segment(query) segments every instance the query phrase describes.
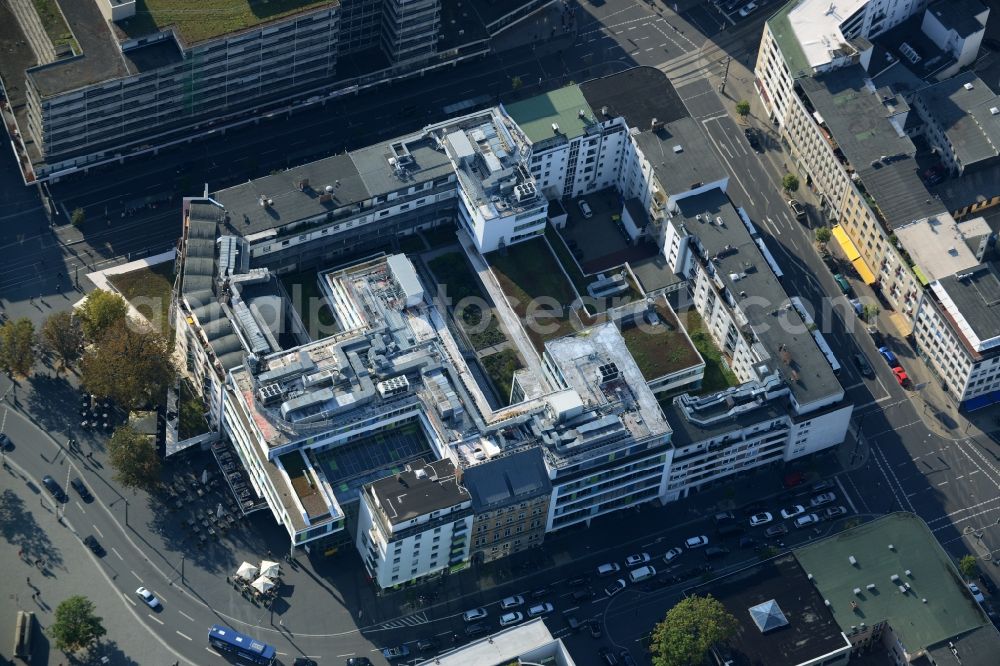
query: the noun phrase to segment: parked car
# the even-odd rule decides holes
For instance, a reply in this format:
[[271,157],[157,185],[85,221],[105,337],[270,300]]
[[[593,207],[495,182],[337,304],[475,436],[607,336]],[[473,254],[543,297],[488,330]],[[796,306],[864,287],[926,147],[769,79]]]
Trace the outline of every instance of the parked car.
[[877,346],[882,346],[884,341],[883,337],[881,333],[875,325],[871,325],[866,328],[867,332],[872,339],[874,344]]
[[834,481],[830,479],[825,479],[811,484],[809,488],[811,492],[818,493],[833,489],[837,486]]
[[591,619],[588,623],[588,628],[593,638],[598,639],[602,637],[602,630],[600,622],[596,619]]
[[875,379],[875,373],[866,356],[862,353],[858,352],[853,355],[854,362],[860,373],[865,377],[871,379]]
[[417,650],[423,653],[437,651],[441,645],[436,638],[432,637],[424,638],[417,641],[416,646]]
[[626,587],[626,583],[624,579],[619,579],[607,586],[604,590],[605,594],[609,597],[613,597],[620,592]]
[[940,165],[935,165],[924,170],[921,175],[924,181],[927,186],[933,186],[939,184],[945,179],[946,173],[945,169]]
[[161,606],[160,602],[154,594],[144,587],[140,587],[136,590],[136,594],[151,608],[155,609]]
[[578,202],[579,210],[580,208],[581,213],[585,219],[590,219],[593,215],[593,211],[586,200],[580,199]]
[[713,518],[715,524],[720,525],[736,521],[735,520],[735,515],[730,511],[723,511],[715,514]]
[[806,212],[803,206],[795,199],[789,199],[787,203],[789,207],[797,219],[801,220],[806,217]]
[[784,534],[788,534],[788,529],[783,523],[779,523],[776,525],[772,525],[763,533],[772,538]]
[[534,605],[528,608],[527,615],[532,618],[546,615],[552,612],[554,608],[552,604],[547,602]]
[[520,612],[510,612],[500,616],[500,625],[504,627],[519,623],[524,619],[524,615]]
[[883,346],[878,348],[878,353],[883,357],[890,368],[894,368],[901,366],[895,354],[885,346]]
[[707,536],[697,536],[686,539],[685,544],[686,548],[691,549],[699,548],[707,545],[709,541]]
[[974,599],[981,604],[985,602],[985,598],[978,586],[974,583],[968,583],[968,587]]
[[382,651],[383,657],[388,661],[394,661],[407,658],[410,654],[409,648],[405,645],[389,648],[383,648]]
[[750,526],[753,527],[761,526],[772,522],[774,516],[769,512],[764,512],[755,514],[750,517]]
[[909,381],[909,377],[903,368],[899,366],[892,368],[892,371],[899,385],[905,387]]
[[649,562],[652,559],[648,553],[643,552],[637,554],[629,555],[626,560],[627,567],[633,567],[637,565]]
[[103,557],[106,553],[104,549],[93,535],[88,535],[83,541],[86,546],[96,555],[99,557]]
[[70,484],[76,491],[84,502],[88,503],[94,500],[92,495],[82,480],[78,477],[74,477],[70,482]]
[[59,484],[49,475],[45,475],[42,479],[42,483],[49,492],[58,502],[63,503],[67,502],[68,498]]
[[848,282],[841,273],[836,273],[833,277],[837,285],[843,294],[848,294],[851,292],[851,288]]
[[756,547],[756,540],[752,537],[748,536],[744,536],[740,538],[738,545],[739,549],[751,549]]
[[846,508],[842,506],[828,507],[823,513],[824,518],[829,519],[835,518],[841,516],[846,515],[848,512]]
[[317,662],[314,660],[304,656],[298,656],[293,659],[293,666],[317,666]]
[[345,666],[373,666],[372,662],[366,657],[350,657],[345,661]]
[[836,495],[831,492],[823,493],[814,497],[810,501],[811,508],[816,508],[836,501]]
[[747,17],[757,10],[758,6],[756,2],[751,2],[743,6],[739,11],[739,15],[744,18]]
[[616,573],[620,571],[621,567],[616,563],[607,563],[600,565],[597,569],[597,574],[602,577],[609,576]]
[[816,514],[805,514],[795,519],[794,524],[794,528],[800,529],[820,522],[820,517]]
[[480,636],[489,632],[490,628],[488,624],[484,622],[475,622],[465,627],[465,632],[469,637]]
[[637,666],[635,661],[627,649],[622,649],[619,653],[623,666]]
[[784,524],[781,523],[770,526],[765,532],[766,536],[771,538],[787,534],[788,530]]
[[476,608],[466,611],[463,615],[464,621],[468,623],[477,621],[486,618],[488,615],[487,611],[483,608]]
[[731,552],[729,548],[717,546],[711,546],[706,548],[704,552],[706,559],[714,559],[722,557],[730,553]]
[[781,509],[780,514],[783,519],[787,519],[795,517],[805,512],[804,506],[800,505],[793,505],[793,506],[786,508]]
[[793,471],[786,474],[783,479],[783,486],[789,489],[798,486],[804,481],[805,477],[804,473],[800,471]]
[[744,134],[748,143],[753,151],[758,153],[762,153],[763,149],[756,131],[752,128],[744,128]]
[[572,600],[576,603],[580,603],[591,600],[594,596],[594,594],[592,590],[588,588],[584,589],[578,589],[573,592],[571,596]]
[[564,616],[568,626],[570,630],[574,633],[578,632],[582,625],[578,618],[573,614],[565,614]]
[[507,610],[523,605],[524,601],[523,597],[519,595],[513,595],[502,600],[500,605],[502,610]]
[[682,554],[682,549],[678,547],[673,547],[668,550],[665,554],[663,558],[665,562],[669,563],[675,558]]
[[650,565],[646,565],[633,570],[629,573],[629,577],[632,583],[638,583],[649,579],[656,575],[656,569]]
[[599,654],[603,662],[607,666],[618,666],[619,661],[617,655],[609,648],[604,646],[599,649]]

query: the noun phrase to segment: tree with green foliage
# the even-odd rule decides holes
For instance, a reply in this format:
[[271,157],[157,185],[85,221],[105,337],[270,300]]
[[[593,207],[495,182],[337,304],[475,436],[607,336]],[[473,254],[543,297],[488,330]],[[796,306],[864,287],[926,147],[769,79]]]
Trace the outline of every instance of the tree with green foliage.
[[863,306],[863,318],[867,323],[871,323],[876,320],[880,312],[880,308],[874,303],[868,303]]
[[800,183],[798,177],[790,173],[786,173],[782,180],[782,186],[785,192],[790,193],[797,191],[799,189]]
[[81,378],[84,388],[90,393],[102,398],[110,398],[126,410],[161,404],[165,398],[167,387],[174,381],[175,373],[166,339],[157,331],[138,331],[123,319],[112,325],[84,356],[81,365]]
[[79,322],[71,312],[61,311],[49,316],[43,323],[41,330],[41,339],[46,349],[58,358],[63,368],[67,367],[76,361],[80,356],[84,339],[82,329]]
[[737,102],[735,108],[737,113],[741,118],[745,120],[750,113],[751,109],[750,101],[744,99]]
[[824,244],[829,242],[832,236],[832,233],[829,227],[822,226],[817,228],[814,233],[816,241],[820,243]]
[[650,647],[654,666],[690,666],[704,663],[712,647],[730,639],[738,628],[737,621],[719,601],[710,596],[691,596],[682,600],[669,610],[664,620],[656,625],[652,633]]
[[75,227],[79,228],[85,223],[86,219],[86,215],[83,209],[78,207],[72,211],[71,218],[71,224]]
[[511,79],[511,86],[513,91],[517,91],[519,89],[523,86],[523,82],[521,77],[515,75]]
[[122,297],[114,293],[98,289],[92,292],[80,307],[78,313],[84,335],[89,342],[96,342],[101,338],[104,332],[117,322],[126,320],[128,310],[128,305]]
[[31,320],[27,318],[21,318],[16,320],[9,320],[0,327],[0,364],[6,372],[24,375],[30,374],[35,358],[35,331]]
[[127,488],[152,489],[158,484],[160,472],[160,460],[155,447],[150,438],[126,425],[117,429],[109,440],[108,447],[108,456],[115,473],[115,480]]
[[53,623],[49,627],[48,632],[53,638],[57,648],[63,652],[74,653],[87,647],[107,633],[104,627],[102,618],[96,615],[94,604],[86,596],[76,595],[66,599],[57,606]]
[[961,573],[966,579],[970,579],[974,577],[978,570],[978,560],[972,555],[964,555],[959,561],[958,565]]

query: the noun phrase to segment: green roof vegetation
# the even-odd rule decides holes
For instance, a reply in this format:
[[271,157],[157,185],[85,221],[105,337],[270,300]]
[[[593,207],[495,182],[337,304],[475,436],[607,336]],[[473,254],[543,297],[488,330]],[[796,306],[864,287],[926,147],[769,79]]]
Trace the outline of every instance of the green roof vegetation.
[[[505,105],[506,110],[519,126],[531,142],[536,143],[556,136],[551,124],[558,125],[560,133],[571,139],[582,135],[589,124],[595,122],[594,114],[578,86],[572,84],[567,86],[520,101]],[[579,116],[582,109],[584,117]]]
[[[974,601],[954,564],[924,522],[914,514],[901,512],[886,516],[792,551],[822,595],[830,604],[829,608],[843,631],[850,637],[852,627],[864,623],[869,627],[887,620],[909,654],[913,654],[922,649],[984,625],[988,621],[979,605]],[[907,583],[911,588],[905,595],[898,588]],[[875,590],[867,589],[869,584],[875,584]],[[854,556],[856,563],[851,565],[850,558]]]
[[698,352],[687,339],[677,320],[661,299],[654,305],[662,323],[654,328],[648,325],[625,327],[621,330],[626,346],[646,380],[651,381],[686,368],[694,366],[702,362]]
[[117,26],[128,37],[133,38],[161,31],[169,26],[174,26],[184,42],[190,45],[249,28],[309,9],[339,4],[339,0],[216,0],[209,2],[202,0],[136,0],[136,12],[134,17],[117,22]]
[[789,14],[801,2],[797,0],[792,0],[787,3],[766,22],[771,33],[787,64],[792,78],[799,78],[812,75],[808,61],[792,28],[789,19]]
[[74,54],[80,54],[80,48],[68,26],[55,0],[32,0],[44,29],[53,46],[57,48],[63,45],[67,45],[73,49]]
[[705,362],[705,370],[700,393],[713,393],[739,384],[737,377],[724,362],[720,351],[713,340],[700,314],[692,308],[682,315],[683,324],[693,344]]
[[168,261],[125,273],[107,275],[109,281],[121,295],[163,335],[171,339],[173,329],[169,317],[169,310],[174,278],[174,262]]

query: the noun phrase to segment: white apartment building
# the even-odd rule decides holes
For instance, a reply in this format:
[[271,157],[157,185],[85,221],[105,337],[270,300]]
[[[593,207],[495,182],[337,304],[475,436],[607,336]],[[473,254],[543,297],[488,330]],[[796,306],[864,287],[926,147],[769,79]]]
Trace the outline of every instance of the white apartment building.
[[380,588],[386,589],[439,572],[448,567],[469,561],[470,537],[473,518],[472,501],[468,491],[459,483],[454,465],[448,458],[429,463],[420,461],[407,465],[404,470],[365,485],[361,497],[356,546],[364,561],[367,572]]

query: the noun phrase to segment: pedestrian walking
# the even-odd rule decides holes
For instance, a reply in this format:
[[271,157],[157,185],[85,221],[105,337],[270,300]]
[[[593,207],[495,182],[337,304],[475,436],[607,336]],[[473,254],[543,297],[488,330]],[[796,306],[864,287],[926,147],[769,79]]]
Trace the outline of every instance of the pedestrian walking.
[[31,586],[31,582],[30,577],[28,577],[27,576],[26,581],[29,586]]

